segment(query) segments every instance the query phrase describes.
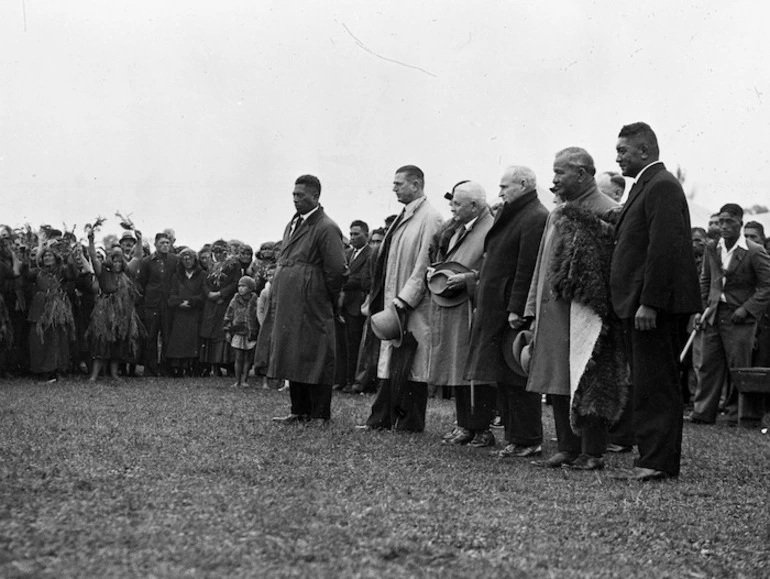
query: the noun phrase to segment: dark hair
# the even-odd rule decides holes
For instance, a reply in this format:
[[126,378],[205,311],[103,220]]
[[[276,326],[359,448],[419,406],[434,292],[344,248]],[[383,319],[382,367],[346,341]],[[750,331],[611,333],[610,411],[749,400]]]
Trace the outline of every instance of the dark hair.
[[758,231],[760,238],[764,241],[766,238],[764,228],[762,224],[756,221],[749,221],[744,226],[744,232],[747,228],[751,229],[755,229]]
[[157,244],[160,239],[165,239],[169,241],[170,243],[170,239],[167,233],[163,232],[160,232],[155,234],[155,244],[156,242]]
[[637,122],[622,126],[618,136],[620,138],[629,138],[635,140],[641,141],[641,143],[646,144],[651,155],[657,159],[659,152],[658,142],[656,135],[650,126],[643,122]]
[[697,227],[691,227],[691,235],[693,235],[696,233],[701,233],[703,236],[707,236],[706,230],[702,227],[695,226]]
[[384,237],[386,234],[386,230],[383,228],[375,228],[371,233],[372,236],[376,234],[380,235]]
[[724,212],[728,213],[732,216],[742,220],[743,216],[743,209],[738,205],[734,203],[727,203],[720,208],[719,212],[720,214]]
[[361,220],[355,220],[350,224],[350,228],[357,227],[361,228],[361,230],[366,234],[370,233],[369,232],[369,227],[367,223]]
[[420,188],[424,188],[424,174],[422,170],[418,167],[414,165],[405,165],[396,170],[396,174],[401,173],[405,174],[407,178],[411,180],[415,180],[419,182]]
[[386,227],[388,227],[397,219],[397,215],[393,214],[386,217],[384,221],[386,225]]
[[568,157],[568,163],[572,166],[578,168],[583,168],[588,174],[593,176],[596,173],[594,161],[590,154],[585,149],[578,147],[567,147],[556,154],[556,158],[563,156]]
[[608,175],[610,178],[610,182],[614,185],[623,189],[625,189],[626,183],[624,177],[617,172],[613,171],[606,171],[602,174]]
[[316,195],[320,195],[321,191],[321,184],[319,179],[315,176],[308,174],[302,175],[295,180],[295,185],[303,185],[308,188],[315,192]]

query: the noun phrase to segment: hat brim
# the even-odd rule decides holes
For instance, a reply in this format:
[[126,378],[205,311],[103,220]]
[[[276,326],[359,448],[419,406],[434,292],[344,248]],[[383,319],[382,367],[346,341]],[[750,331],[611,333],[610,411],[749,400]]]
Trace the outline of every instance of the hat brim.
[[404,331],[403,328],[402,318],[395,306],[391,304],[388,307],[372,316],[370,321],[372,330],[376,337],[383,341],[388,341],[392,342],[393,347],[400,347],[403,340]]
[[522,366],[520,360],[514,354],[514,344],[518,335],[524,331],[522,330],[515,330],[509,327],[504,332],[502,347],[503,356],[507,366],[515,373],[520,376],[525,378],[529,375]]
[[442,307],[454,307],[468,301],[470,297],[466,287],[459,290],[451,291],[440,281],[452,275],[460,273],[470,273],[472,270],[457,262],[448,261],[433,265],[434,271],[428,278],[427,285],[433,300],[436,304]]

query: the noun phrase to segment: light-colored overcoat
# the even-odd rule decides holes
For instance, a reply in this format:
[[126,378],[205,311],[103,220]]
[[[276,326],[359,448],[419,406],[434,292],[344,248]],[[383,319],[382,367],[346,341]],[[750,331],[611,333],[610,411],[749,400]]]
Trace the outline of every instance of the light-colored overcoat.
[[335,337],[334,308],[344,279],[345,261],[341,230],[320,208],[310,215],[292,235],[290,222],[285,231],[270,294],[267,315],[259,335],[256,358],[257,367],[266,367],[268,377],[312,384],[333,384],[335,365]]
[[[430,299],[427,291],[426,274],[429,263],[429,250],[432,239],[440,227],[442,220],[437,210],[423,196],[405,205],[403,217],[394,224],[385,236],[391,238],[388,251],[383,289],[384,304],[389,306],[397,296],[410,306],[407,323],[407,328],[414,336],[418,344],[413,363],[409,380],[416,382],[427,382],[429,371],[430,329]],[[377,375],[379,379],[388,379],[392,341],[382,341],[380,348]],[[380,249],[385,246],[385,241]]]
[[[527,390],[543,393],[570,396],[570,302],[555,298],[552,294],[549,282],[549,272],[551,268],[551,259],[556,241],[555,221],[560,215],[561,206],[553,210],[548,217],[545,233],[542,238],[525,312],[525,316],[534,316],[533,332],[534,338],[527,385]],[[593,180],[576,199],[565,202],[600,215],[619,207],[615,201],[598,191]]]
[[447,386],[470,385],[469,381],[463,379],[465,363],[469,353],[472,318],[478,274],[482,266],[484,253],[484,241],[494,222],[494,218],[489,210],[485,209],[472,225],[471,228],[455,249],[454,245],[455,238],[451,239],[447,255],[442,261],[451,261],[460,263],[472,271],[463,275],[470,299],[453,307],[442,307],[431,299],[431,339],[429,384]]

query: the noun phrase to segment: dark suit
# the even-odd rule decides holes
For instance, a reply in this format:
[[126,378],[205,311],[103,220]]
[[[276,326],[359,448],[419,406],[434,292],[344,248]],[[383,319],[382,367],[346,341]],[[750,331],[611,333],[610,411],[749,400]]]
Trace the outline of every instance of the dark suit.
[[346,384],[351,385],[355,380],[357,361],[366,318],[360,311],[369,287],[364,285],[371,282],[368,273],[369,263],[372,250],[367,243],[353,260],[355,249],[349,248],[346,252],[345,257],[348,270],[348,276],[342,289],[341,308],[340,312],[345,322],[345,350],[344,355]]
[[[623,321],[625,343],[632,374],[633,424],[639,455],[635,466],[664,472],[671,476],[678,476],[681,456],[682,414],[682,399],[679,384],[679,354],[683,345],[688,315],[701,311],[701,300],[691,238],[691,227],[686,198],[679,182],[660,162],[646,168],[632,189],[617,222],[610,280],[613,309]],[[656,329],[640,331],[634,328],[634,317],[641,304],[657,310]]]
[[[729,420],[737,420],[739,396],[729,381],[729,369],[751,366],[751,356],[758,321],[770,302],[770,259],[763,247],[746,240],[747,250],[739,246],[735,247],[727,269],[723,270],[723,264],[717,244],[712,243],[706,248],[701,278],[701,291],[703,302],[716,309],[704,322],[700,359],[695,364],[698,380],[694,403],[693,418],[706,422],[715,423],[723,383],[727,380],[728,388],[726,407]],[[732,315],[741,306],[750,314],[744,323],[736,324],[732,322]],[[720,299],[723,292],[726,302]],[[745,398],[740,406],[747,403]]]

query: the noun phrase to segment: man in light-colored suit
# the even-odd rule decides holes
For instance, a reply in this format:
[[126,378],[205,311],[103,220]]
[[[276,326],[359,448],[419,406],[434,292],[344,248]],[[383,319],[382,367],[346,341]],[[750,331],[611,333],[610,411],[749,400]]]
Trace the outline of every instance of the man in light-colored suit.
[[770,302],[770,259],[762,245],[747,240],[742,233],[743,211],[740,206],[730,203],[720,208],[719,219],[721,238],[706,247],[701,277],[701,294],[708,313],[704,318],[696,315],[696,324],[703,326],[701,351],[702,355],[696,366],[698,384],[694,400],[694,411],[686,418],[689,422],[700,424],[715,423],[723,384],[727,380],[728,392],[725,404],[728,422],[736,422],[739,415],[747,414],[749,418],[757,418],[749,407],[749,399],[741,395],[739,412],[739,397],[729,379],[729,369],[751,366],[751,356],[758,321]]

